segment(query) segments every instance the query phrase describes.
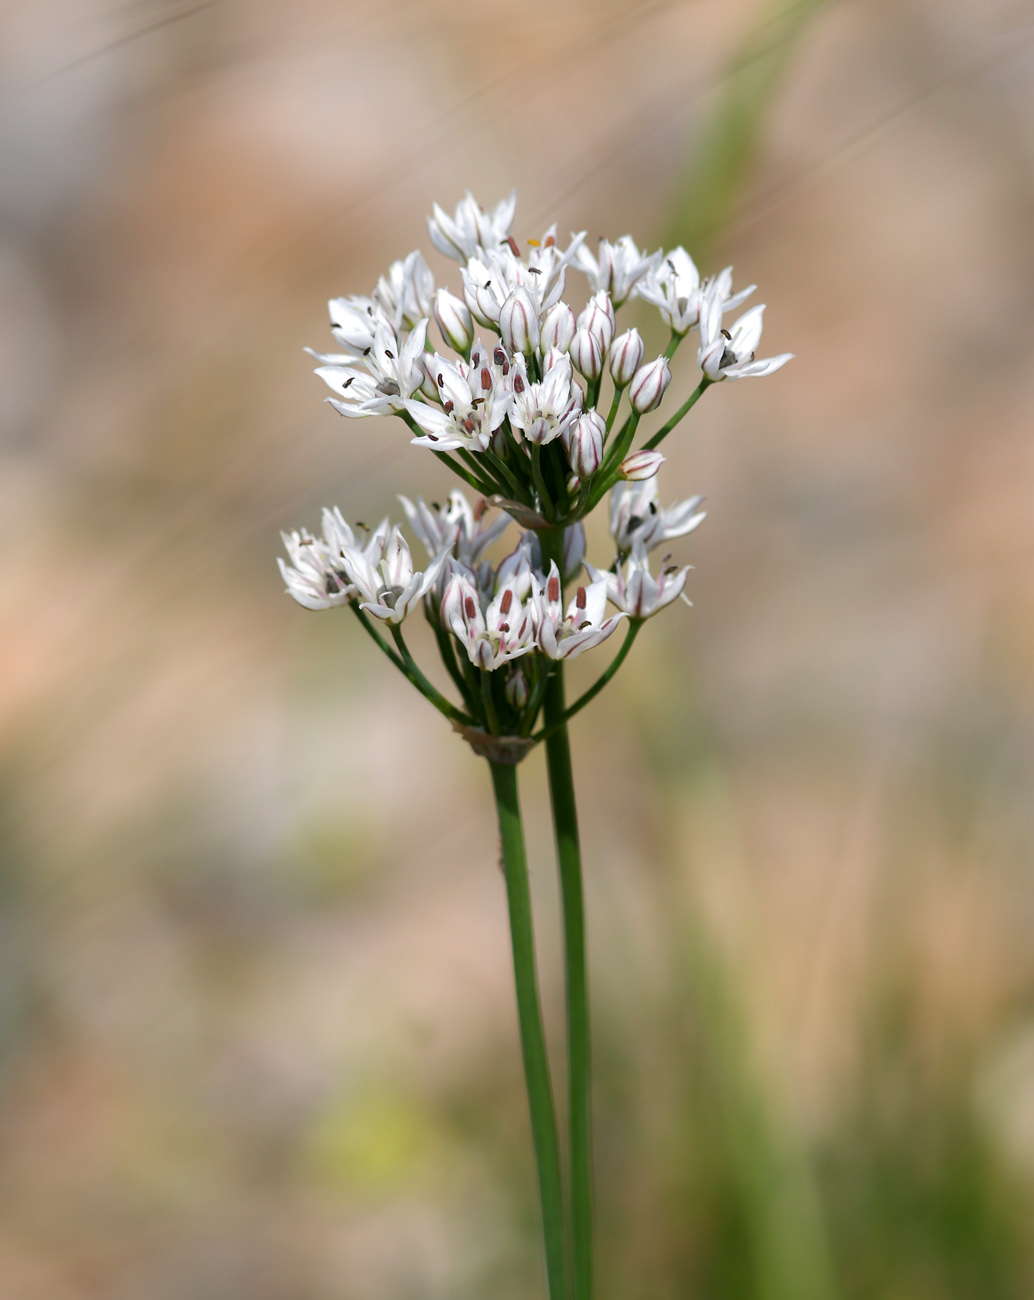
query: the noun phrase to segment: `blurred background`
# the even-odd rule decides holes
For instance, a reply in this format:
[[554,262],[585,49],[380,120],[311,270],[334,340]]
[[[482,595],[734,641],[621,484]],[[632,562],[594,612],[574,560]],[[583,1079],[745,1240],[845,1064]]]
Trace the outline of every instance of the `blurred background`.
[[[707,494],[707,525],[675,546],[694,602],[649,625],[624,673],[572,730],[586,850],[595,1024],[600,1300],[1022,1300],[1034,1294],[1034,74],[1034,8],[1023,0],[657,0],[531,0],[517,7],[430,0],[38,0],[0,13],[0,400],[3,566],[0,575],[0,1297],[10,1300],[516,1300],[542,1295],[532,1168],[488,773],[340,614],[308,615],[281,593],[278,529],[316,523],[325,503],[373,523],[398,493],[443,494],[447,474],[388,421],[339,421],[301,347],[330,348],[325,299],[370,289],[387,263],[418,245],[453,290],[459,273],[431,250],[423,220],[435,198],[451,211],[467,187],[491,204],[517,186],[520,241],[548,225],[689,248],[707,273],[731,262],[769,305],[763,352],[798,354],[775,378],[713,390],[667,447],[662,499]],[[562,1047],[556,889],[541,754],[521,767],[550,1032]],[[657,351],[665,344],[655,312],[628,309]],[[688,345],[672,393],[696,383]],[[602,528],[589,556],[610,561]]]

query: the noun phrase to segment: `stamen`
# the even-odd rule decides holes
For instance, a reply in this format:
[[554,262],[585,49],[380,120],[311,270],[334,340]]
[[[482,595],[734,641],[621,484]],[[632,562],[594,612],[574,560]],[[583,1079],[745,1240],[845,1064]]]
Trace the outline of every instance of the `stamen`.
[[437,384],[440,388],[444,386],[444,374],[440,371],[437,376]]
[[551,234],[546,237],[544,245],[547,248],[555,246],[556,242],[555,236]]
[[547,585],[547,596],[550,602],[554,603],[560,600],[560,585],[558,577],[551,576]]
[[348,378],[342,385],[343,390],[348,389],[354,381],[354,376]]
[[385,348],[385,355],[388,359],[395,360],[394,355],[391,350]]
[[503,242],[508,244],[515,257],[520,257],[520,252],[519,247],[516,241],[512,235],[510,235]]
[[586,609],[586,592],[584,586],[578,586],[576,594],[576,607],[581,610]]
[[513,593],[512,589],[507,588],[504,592],[500,607],[500,611],[504,616],[509,614],[512,605]]
[[498,630],[504,633],[508,633],[510,630],[509,624],[505,622],[499,624]]
[[447,400],[444,404],[444,410],[446,414],[451,414],[454,408],[454,404],[451,400]]
[[519,394],[524,392],[525,386],[524,382],[519,372],[515,377],[513,383],[513,388],[515,393]]
[[482,368],[481,373],[481,385],[483,389],[487,390],[492,387],[492,381],[491,372],[487,366]]
[[472,597],[468,596],[465,598],[464,609],[468,619],[474,619],[476,616],[476,607]]
[[529,246],[537,248],[541,246],[539,241],[537,239],[529,238],[527,242],[528,242]]
[[495,347],[493,355],[493,360],[496,365],[503,366],[507,363],[507,359],[506,354],[502,347]]

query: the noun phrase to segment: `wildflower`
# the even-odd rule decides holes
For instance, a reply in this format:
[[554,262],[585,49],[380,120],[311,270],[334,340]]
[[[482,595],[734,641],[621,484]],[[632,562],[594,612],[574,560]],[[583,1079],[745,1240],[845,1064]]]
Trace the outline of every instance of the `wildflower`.
[[641,365],[645,350],[645,346],[641,337],[636,329],[633,328],[624,332],[614,340],[610,354],[610,372],[616,387],[622,389],[630,383]]
[[398,625],[434,586],[449,556],[450,547],[445,545],[422,573],[414,571],[410,549],[397,526],[391,530],[384,543],[382,555],[378,558],[355,547],[345,546],[341,550],[342,567],[362,600],[361,609],[388,624]]
[[565,352],[569,349],[577,328],[575,315],[571,307],[562,301],[554,304],[544,315],[540,331],[540,346],[544,354],[553,349]]
[[613,244],[603,238],[599,240],[596,258],[583,246],[579,248],[574,265],[586,274],[594,291],[607,291],[615,308],[620,307],[628,298],[641,280],[659,261],[662,255],[660,250],[651,255],[642,255],[629,235],[624,235]]
[[[342,554],[345,547],[356,547],[357,539],[337,507],[324,510],[322,516],[323,538],[315,538],[305,530],[281,534],[291,561],[290,566],[278,557],[278,564],[289,594],[306,609],[317,610],[346,605],[356,597],[357,590],[344,567]],[[372,565],[379,562],[388,536],[388,522],[385,518],[369,537],[363,551]]]
[[477,667],[487,671],[493,671],[509,660],[520,656],[534,648],[535,612],[532,602],[522,600],[515,579],[505,583],[483,612],[479,592],[466,576],[461,573],[452,576],[446,587],[441,610],[443,621],[462,644],[471,662]]
[[470,366],[461,361],[452,362],[436,353],[424,363],[442,406],[419,400],[406,400],[405,409],[424,433],[411,440],[417,445],[426,445],[444,451],[461,448],[482,453],[488,447],[493,433],[500,427],[509,410],[511,393],[498,372],[485,362],[488,356],[479,346],[472,354]]
[[638,368],[632,380],[629,389],[629,399],[635,411],[641,414],[649,412],[659,406],[665,392],[671,381],[671,373],[666,359],[662,356]]
[[582,391],[574,381],[571,361],[568,355],[561,354],[539,383],[525,383],[519,374],[514,378],[510,414],[510,423],[522,432],[527,441],[543,445],[562,435],[567,427],[574,422],[581,408]]
[[508,237],[512,225],[516,203],[516,190],[509,197],[500,201],[490,214],[481,208],[469,191],[457,207],[453,217],[449,218],[436,202],[433,206],[433,215],[427,221],[430,237],[436,248],[446,256],[460,262],[470,258],[478,248],[493,249]]
[[544,584],[534,583],[534,596],[538,613],[538,646],[550,659],[561,660],[574,657],[599,644],[610,636],[620,621],[621,615],[606,617],[608,586],[606,576],[596,575],[591,585],[579,586],[565,616],[562,605],[562,586],[555,562],[551,562],[550,570]]
[[644,619],[652,616],[682,595],[690,565],[681,569],[668,563],[666,558],[664,566],[656,579],[650,573],[648,556],[645,547],[637,540],[623,566],[619,562],[612,573],[600,574],[587,562],[586,567],[594,582],[606,581],[608,599],[620,610],[633,619]]
[[735,295],[732,294],[732,268],[728,267],[712,279],[702,280],[698,270],[689,254],[680,246],[670,252],[650,270],[636,286],[637,295],[659,308],[662,318],[676,335],[683,335],[699,323],[704,299],[709,293],[713,293],[723,304],[723,310],[732,310],[743,302],[755,289],[753,285]]
[[609,530],[619,552],[629,552],[635,542],[647,552],[666,541],[686,535],[698,527],[705,517],[705,512],[698,510],[704,497],[697,495],[666,509],[658,508],[656,501],[658,488],[657,476],[643,480],[617,483],[611,492]]
[[339,397],[326,400],[343,415],[357,417],[389,413],[401,410],[423,382],[422,360],[428,320],[420,320],[401,346],[387,321],[382,318],[377,321],[372,342],[362,359],[365,371],[354,366],[326,365],[318,367],[316,372]]
[[499,330],[504,346],[514,353],[529,355],[539,347],[539,320],[535,302],[528,290],[518,286],[510,292],[500,308],[499,315]]
[[700,326],[701,335],[698,362],[703,373],[711,382],[748,377],[759,377],[775,372],[792,359],[793,354],[787,353],[763,360],[755,360],[755,350],[761,338],[764,303],[751,308],[737,320],[731,332],[722,328],[723,303],[719,295],[711,293],[705,301],[702,311]]
[[634,481],[650,479],[656,475],[665,458],[662,454],[654,450],[647,450],[643,449],[627,456],[621,463],[619,470],[620,474],[623,479]]
[[595,474],[602,461],[606,424],[603,418],[593,409],[579,416],[575,422],[566,429],[563,435],[564,445],[572,471],[582,480]]
[[464,353],[470,348],[474,335],[471,314],[465,302],[445,288],[440,288],[436,293],[433,304],[433,313],[444,341],[457,352]]
[[598,338],[585,329],[579,328],[576,332],[570,345],[569,354],[573,365],[584,378],[591,380],[597,379],[602,373],[604,361],[604,351]]
[[501,514],[490,524],[484,524],[485,510],[475,511],[461,491],[453,489],[449,494],[446,504],[429,506],[419,497],[413,502],[403,495],[399,497],[411,528],[424,545],[429,557],[434,557],[444,548],[450,549],[454,559],[473,570],[493,542],[505,531],[511,521],[509,515]]
[[430,315],[435,287],[433,275],[419,251],[412,251],[405,259],[394,262],[385,276],[380,277],[372,298],[381,306],[397,333],[403,328],[413,329],[419,320]]
[[601,354],[605,356],[613,340],[615,328],[615,313],[609,295],[603,290],[595,294],[577,318],[578,329],[587,331],[598,343]]

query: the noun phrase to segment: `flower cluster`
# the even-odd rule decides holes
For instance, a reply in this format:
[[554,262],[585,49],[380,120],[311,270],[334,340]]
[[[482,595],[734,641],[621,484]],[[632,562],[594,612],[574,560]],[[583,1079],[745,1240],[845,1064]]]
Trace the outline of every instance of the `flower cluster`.
[[[487,212],[468,194],[451,216],[436,205],[427,225],[433,246],[460,265],[458,292],[439,285],[419,251],[393,264],[369,296],[338,297],[328,305],[338,353],[314,354],[334,408],[346,417],[395,415],[407,424],[414,444],[431,450],[477,493],[477,505],[455,490],[443,506],[400,498],[410,527],[428,552],[426,566],[418,572],[403,534],[385,520],[372,531],[352,529],[337,510],[324,512],[322,537],[296,532],[284,536],[290,564],[280,561],[288,592],[307,609],[349,605],[410,680],[457,724],[499,736],[531,737],[547,682],[559,663],[603,643],[624,620],[630,629],[620,660],[643,621],[683,595],[688,571],[665,558],[656,577],[650,570],[650,551],[697,528],[704,516],[697,496],[665,509],[657,505],[658,446],[708,387],[723,380],[767,375],[784,365],[790,354],[757,360],[764,308],[755,305],[728,328],[722,323],[755,289],[733,291],[731,268],[703,279],[685,249],[642,253],[628,234],[591,252],[581,231],[561,247],[554,224],[522,251],[513,234],[515,194]],[[669,363],[684,338],[697,329],[700,382],[673,417],[637,450],[633,446],[640,419],[660,406],[673,379]],[[461,709],[444,699],[416,666],[402,637],[401,623],[421,603],[434,629],[443,662],[464,702]],[[671,336],[665,352],[653,358],[635,327],[617,333],[617,310],[634,297],[656,307]],[[609,494],[615,557],[609,569],[599,571],[586,561],[582,520]],[[514,549],[495,564],[486,555],[513,519],[524,529]],[[589,294],[580,312],[565,299],[569,270],[585,276]],[[376,629],[379,623],[391,634],[394,650]]]

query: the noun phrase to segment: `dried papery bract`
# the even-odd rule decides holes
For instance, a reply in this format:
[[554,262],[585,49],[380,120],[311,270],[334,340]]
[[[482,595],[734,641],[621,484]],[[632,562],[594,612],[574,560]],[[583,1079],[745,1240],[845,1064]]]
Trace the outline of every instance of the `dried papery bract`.
[[[750,309],[728,329],[723,318],[754,290],[733,291],[731,267],[704,279],[684,248],[643,254],[628,234],[588,251],[581,231],[562,248],[554,225],[521,247],[513,233],[516,194],[484,210],[469,192],[451,215],[436,204],[427,226],[434,248],[459,264],[459,284],[439,285],[419,250],[392,264],[370,294],[333,298],[328,309],[338,352],[313,354],[335,410],[348,418],[386,416],[462,481],[441,504],[399,496],[408,524],[428,555],[421,571],[401,530],[386,519],[371,532],[348,523],[337,509],[323,511],[322,534],[284,532],[287,557],[279,563],[289,595],[310,611],[348,607],[378,648],[490,766],[501,839],[522,1050],[536,1158],[550,1300],[592,1300],[593,1274],[589,1031],[581,868],[568,721],[602,691],[625,662],[645,621],[684,597],[689,568],[666,556],[652,573],[649,552],[695,531],[704,518],[699,495],[664,508],[657,505],[658,443],[670,434],[709,387],[723,380],[768,375],[784,365],[790,354],[757,361],[763,306]],[[539,997],[515,766],[541,742],[546,748],[563,909],[567,1013],[567,1158],[564,1178]],[[642,419],[662,406],[672,381],[671,361],[685,335],[698,328],[700,380],[664,423],[635,447]],[[655,306],[670,335],[665,353],[644,364],[645,343],[634,327],[617,334],[617,311],[633,296]],[[402,625],[420,606],[431,625],[451,696],[434,685],[411,654]],[[571,658],[595,652],[622,627],[625,635],[589,688],[572,703],[565,698],[564,664]],[[598,570],[586,558],[585,518],[608,496],[613,562]],[[569,269],[588,279],[588,302],[578,314],[564,298]],[[446,353],[435,351],[427,331],[432,316]]]

